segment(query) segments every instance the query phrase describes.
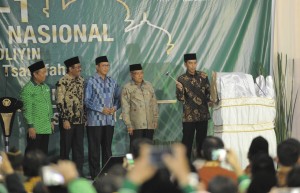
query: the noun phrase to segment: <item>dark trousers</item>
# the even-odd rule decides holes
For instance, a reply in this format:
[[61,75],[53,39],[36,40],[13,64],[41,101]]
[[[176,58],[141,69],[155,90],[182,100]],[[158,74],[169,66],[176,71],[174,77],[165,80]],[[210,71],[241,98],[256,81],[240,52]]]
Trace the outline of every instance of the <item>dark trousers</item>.
[[82,174],[83,165],[84,159],[84,147],[83,143],[84,137],[84,124],[71,124],[71,128],[69,129],[65,129],[63,128],[63,124],[64,123],[60,122],[60,158],[69,160],[69,155],[72,148],[72,159],[76,165],[78,171],[81,176]]
[[30,151],[38,149],[42,151],[46,156],[48,153],[48,148],[49,138],[49,134],[36,134],[36,138],[35,139],[29,138],[28,132],[27,134],[27,145],[25,150],[25,154],[29,152]]
[[198,157],[201,153],[202,147],[203,142],[207,135],[207,131],[208,121],[200,121],[198,122],[183,122],[183,134],[182,143],[186,146],[187,150],[187,157],[190,159],[192,151],[194,135],[196,130],[196,145]]
[[133,135],[129,135],[130,137],[130,152],[133,152],[131,151],[132,149],[132,143],[135,139],[142,138],[146,138],[151,140],[151,141],[153,140],[154,130],[155,129],[136,129],[138,130],[133,130]]
[[89,167],[91,178],[93,179],[97,176],[100,171],[100,149],[101,147],[102,159],[102,168],[104,165],[112,155],[111,147],[113,138],[114,128],[113,126],[108,125],[106,126],[87,126],[88,148]]

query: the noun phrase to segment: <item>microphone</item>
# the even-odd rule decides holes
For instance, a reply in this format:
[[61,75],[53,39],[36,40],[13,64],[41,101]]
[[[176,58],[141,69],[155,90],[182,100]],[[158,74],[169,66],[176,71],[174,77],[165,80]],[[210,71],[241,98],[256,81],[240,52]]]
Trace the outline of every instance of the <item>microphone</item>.
[[167,72],[164,74],[172,79],[176,82],[177,82],[177,80],[171,76],[170,72]]

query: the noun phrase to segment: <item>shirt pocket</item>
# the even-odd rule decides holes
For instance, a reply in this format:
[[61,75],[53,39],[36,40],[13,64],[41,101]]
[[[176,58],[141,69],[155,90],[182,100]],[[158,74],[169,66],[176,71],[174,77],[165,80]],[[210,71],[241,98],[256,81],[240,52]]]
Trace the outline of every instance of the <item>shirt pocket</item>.
[[132,92],[131,95],[132,100],[141,101],[143,101],[145,96],[144,95],[141,91],[137,90],[136,90]]

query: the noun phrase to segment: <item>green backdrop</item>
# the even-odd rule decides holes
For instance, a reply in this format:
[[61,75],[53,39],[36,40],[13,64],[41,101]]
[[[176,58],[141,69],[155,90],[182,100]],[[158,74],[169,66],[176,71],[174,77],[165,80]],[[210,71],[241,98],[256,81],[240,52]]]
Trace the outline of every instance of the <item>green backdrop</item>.
[[[64,74],[63,61],[74,56],[79,56],[83,67],[82,75],[86,78],[95,73],[95,66],[94,59],[101,55],[107,55],[111,64],[109,75],[116,79],[121,86],[130,79],[128,65],[134,63],[142,63],[146,80],[152,82],[159,100],[175,99],[175,84],[172,79],[164,75],[168,70],[174,78],[185,72],[183,64],[183,53],[196,52],[198,59],[198,69],[206,71],[210,76],[212,71],[230,72],[237,71],[258,75],[261,67],[269,71],[270,61],[271,27],[271,0],[125,0],[91,0],[87,1],[79,0],[0,0],[0,65],[0,97],[7,96],[19,97],[20,88],[31,78],[28,74],[27,67],[36,60],[43,59],[49,69],[49,74],[47,82],[55,93],[54,86],[58,79]],[[182,107],[180,103],[174,104],[160,104],[160,112],[159,127],[154,136],[156,143],[169,143],[181,140],[181,117]],[[14,123],[13,133],[10,139],[10,145],[24,150],[26,142],[25,138],[26,130],[22,113],[17,113]],[[113,155],[123,154],[127,151],[129,139],[123,122],[119,120],[116,126],[113,144]],[[54,155],[59,153],[59,133],[57,127],[56,133],[51,136],[50,147]],[[3,150],[3,140],[0,146]]]

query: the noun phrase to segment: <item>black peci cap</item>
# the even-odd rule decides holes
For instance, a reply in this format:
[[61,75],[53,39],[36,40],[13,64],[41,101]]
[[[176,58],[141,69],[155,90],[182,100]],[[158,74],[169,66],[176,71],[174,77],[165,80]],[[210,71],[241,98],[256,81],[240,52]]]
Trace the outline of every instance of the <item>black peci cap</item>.
[[37,62],[33,64],[28,67],[31,73],[35,72],[36,71],[45,67],[45,65],[43,61],[38,61],[40,62]]
[[79,58],[78,56],[74,57],[73,57],[64,61],[64,63],[66,67],[71,67],[73,65],[80,63]]
[[130,65],[129,69],[130,67],[130,72],[137,70],[142,70],[142,68],[141,64],[134,64]]
[[95,59],[96,66],[97,65],[102,62],[109,62],[106,56],[101,56]]
[[196,53],[187,53],[189,54],[184,54],[184,60],[185,62],[189,60],[197,60]]

